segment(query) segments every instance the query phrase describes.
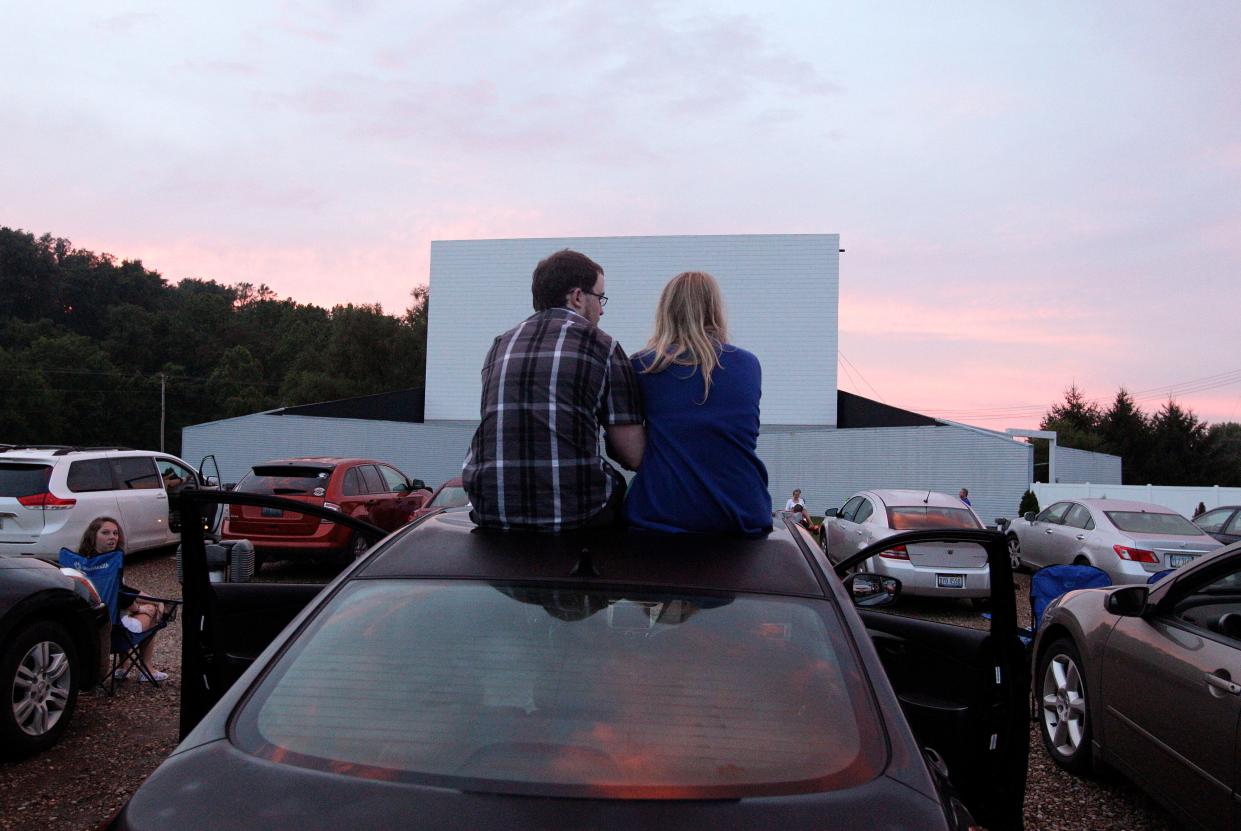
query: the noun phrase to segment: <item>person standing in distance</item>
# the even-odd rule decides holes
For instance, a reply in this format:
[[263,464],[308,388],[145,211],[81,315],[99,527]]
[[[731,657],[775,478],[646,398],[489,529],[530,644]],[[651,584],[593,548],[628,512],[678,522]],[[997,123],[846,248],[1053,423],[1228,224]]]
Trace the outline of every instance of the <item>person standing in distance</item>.
[[532,276],[533,315],[495,339],[482,368],[481,418],[463,465],[463,485],[471,500],[471,517],[480,527],[558,532],[609,526],[621,519],[626,484],[623,476],[602,457],[599,441],[602,426],[610,456],[628,469],[637,469],[641,461],[645,439],[640,391],[627,355],[616,341],[598,326],[606,302],[604,269],[581,253],[564,249],[539,262]]

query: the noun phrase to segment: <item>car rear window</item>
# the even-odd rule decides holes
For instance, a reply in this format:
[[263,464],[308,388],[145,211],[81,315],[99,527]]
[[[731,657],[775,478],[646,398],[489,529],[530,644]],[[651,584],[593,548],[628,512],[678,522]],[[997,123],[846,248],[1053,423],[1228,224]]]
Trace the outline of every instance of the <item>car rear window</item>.
[[269,467],[259,466],[254,468],[239,481],[236,488],[237,491],[266,495],[305,495],[324,496],[333,468],[318,466],[297,467],[293,466],[277,466]]
[[1160,534],[1194,536],[1201,536],[1203,532],[1179,514],[1137,511],[1107,511],[1106,514],[1110,521],[1120,530],[1132,533],[1145,534]]
[[867,781],[882,771],[886,741],[835,607],[826,602],[749,595],[713,596],[491,585],[465,581],[365,580],[346,585],[268,673],[235,720],[232,738],[242,749],[272,761],[349,775],[481,791],[558,796],[630,798],[727,798],[834,790]]
[[52,469],[50,465],[3,462],[0,466],[0,497],[18,498],[46,492]]
[[929,506],[913,506],[909,507],[891,507],[887,509],[889,525],[892,529],[903,530],[968,529],[977,529],[982,527],[971,512],[964,509]]
[[469,504],[469,498],[462,486],[444,486],[436,495],[428,507],[445,508],[451,508],[462,507]]

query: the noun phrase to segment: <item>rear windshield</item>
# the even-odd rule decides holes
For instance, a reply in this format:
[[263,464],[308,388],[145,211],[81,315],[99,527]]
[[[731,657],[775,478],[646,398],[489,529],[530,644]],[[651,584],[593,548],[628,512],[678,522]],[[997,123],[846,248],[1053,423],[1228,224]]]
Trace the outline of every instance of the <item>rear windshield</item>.
[[462,486],[444,486],[437,494],[429,505],[429,507],[445,508],[451,508],[462,507],[469,504],[469,498]]
[[0,466],[0,497],[18,498],[46,492],[52,469],[49,465],[2,462]]
[[972,513],[965,509],[928,506],[888,507],[889,528],[900,530],[973,529],[977,529],[982,527]]
[[1132,533],[1201,536],[1203,532],[1179,514],[1133,511],[1107,511],[1106,516],[1120,530]]
[[235,722],[234,740],[242,749],[276,762],[362,777],[415,782],[467,790],[559,796],[630,798],[726,798],[833,790],[870,780],[883,768],[885,740],[834,606],[825,602],[758,596],[712,596],[490,585],[464,581],[365,580],[346,585],[266,676]]
[[276,467],[255,467],[237,484],[236,491],[266,495],[305,495],[324,496],[333,468],[312,467],[274,466]]

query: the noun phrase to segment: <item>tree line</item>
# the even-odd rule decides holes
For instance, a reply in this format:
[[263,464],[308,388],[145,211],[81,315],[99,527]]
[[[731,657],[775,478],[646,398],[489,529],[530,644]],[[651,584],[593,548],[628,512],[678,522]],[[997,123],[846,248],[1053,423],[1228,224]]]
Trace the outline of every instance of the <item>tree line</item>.
[[[1121,456],[1123,484],[1241,486],[1241,424],[1232,421],[1207,425],[1189,409],[1170,399],[1152,414],[1145,413],[1123,387],[1119,390],[1110,405],[1104,407],[1088,399],[1074,384],[1068,388],[1063,401],[1052,406],[1044,415],[1039,429],[1056,431],[1058,445]],[[1046,479],[1045,468],[1038,467],[1047,457],[1046,445],[1035,445],[1036,479]]]
[[174,285],[136,260],[124,260],[74,247],[69,240],[0,227],[0,391],[0,442],[159,447],[162,385],[166,412],[166,450],[178,454],[183,426],[274,408],[420,386],[424,383],[429,294],[425,286],[412,290],[410,307],[400,316],[385,314],[380,304],[339,305],[329,309],[280,298],[266,285],[242,282],[226,286],[211,279],[185,279]]

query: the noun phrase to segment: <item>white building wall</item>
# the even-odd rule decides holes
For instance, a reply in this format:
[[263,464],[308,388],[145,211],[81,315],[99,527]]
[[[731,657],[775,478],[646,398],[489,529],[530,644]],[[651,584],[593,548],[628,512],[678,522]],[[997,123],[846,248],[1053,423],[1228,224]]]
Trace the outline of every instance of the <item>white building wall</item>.
[[1055,475],[1058,483],[1083,483],[1118,484],[1122,482],[1122,462],[1121,457],[1113,455],[1057,446],[1055,448]]
[[835,425],[839,274],[838,234],[558,238],[432,242],[425,416],[427,420],[476,420],[479,416],[480,368],[494,338],[532,314],[531,275],[539,260],[566,247],[587,254],[604,268],[609,303],[600,324],[632,355],[649,339],[658,296],[669,279],[685,270],[706,270],[720,281],[727,308],[732,342],[756,354],[764,367],[762,417],[766,424]]
[[[773,507],[782,507],[794,487],[800,487],[812,513],[819,514],[827,507],[838,507],[855,491],[868,488],[922,487],[955,495],[962,486],[969,488],[974,507],[988,524],[998,516],[1015,516],[1022,493],[1029,485],[1032,462],[1031,446],[958,427],[918,427],[845,430],[767,426],[760,436],[757,449],[768,470]],[[317,455],[370,457],[393,463],[411,477],[421,478],[432,486],[459,474],[475,422],[411,423],[257,414],[185,428],[183,435],[183,457],[195,463],[206,454],[215,453],[225,482],[235,482],[254,464],[278,458]]]

